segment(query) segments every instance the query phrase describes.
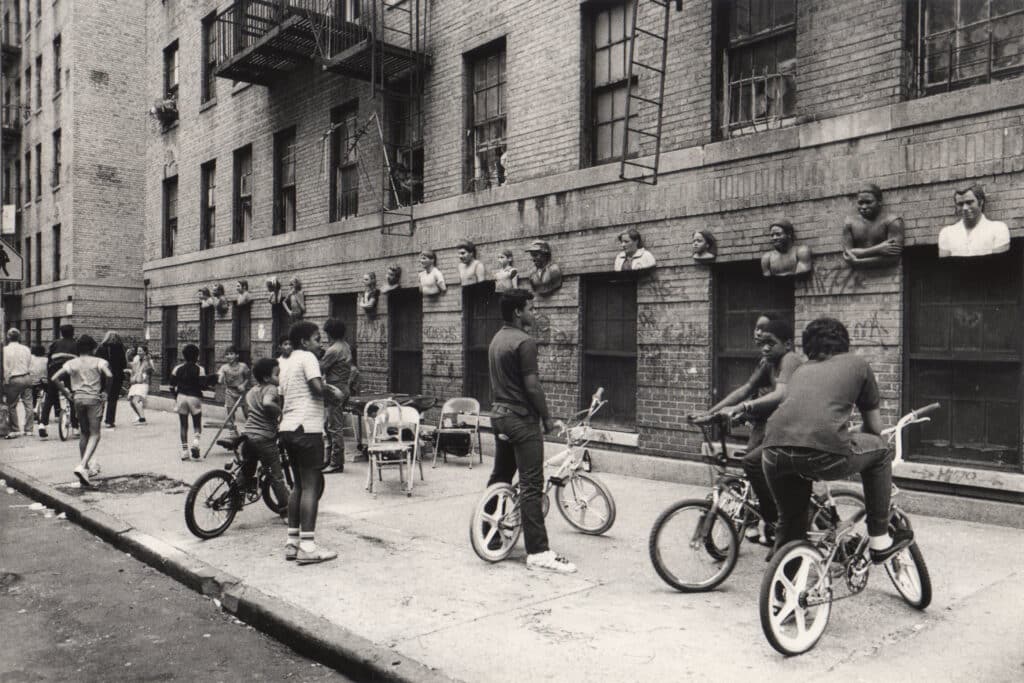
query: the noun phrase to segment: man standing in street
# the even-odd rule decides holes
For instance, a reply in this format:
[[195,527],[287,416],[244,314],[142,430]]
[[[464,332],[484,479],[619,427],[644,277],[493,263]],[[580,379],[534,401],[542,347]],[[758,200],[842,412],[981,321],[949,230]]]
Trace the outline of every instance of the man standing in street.
[[544,478],[544,441],[542,432],[549,433],[555,428],[548,411],[545,394],[539,379],[537,343],[525,330],[536,323],[532,305],[533,293],[520,289],[513,289],[501,294],[500,306],[504,324],[494,336],[488,350],[489,371],[492,396],[492,424],[496,439],[495,459],[488,486],[498,482],[510,483],[518,469],[523,533],[527,555],[527,567],[565,573],[575,573],[576,566],[549,548],[542,506]]
[[10,432],[6,438],[13,439],[19,435],[17,411],[17,405],[21,400],[25,406],[25,436],[31,434],[33,419],[31,396],[31,350],[20,342],[21,334],[17,328],[11,328],[7,333],[3,361],[4,385],[4,401],[9,409]]

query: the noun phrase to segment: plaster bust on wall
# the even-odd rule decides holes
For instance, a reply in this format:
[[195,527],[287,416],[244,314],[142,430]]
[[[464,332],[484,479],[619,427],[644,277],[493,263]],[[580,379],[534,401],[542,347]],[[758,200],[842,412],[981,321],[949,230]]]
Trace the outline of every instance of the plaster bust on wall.
[[386,285],[380,289],[381,293],[387,293],[396,289],[400,286],[401,275],[402,271],[401,266],[397,265],[391,265],[387,267],[386,274]]
[[498,256],[498,269],[494,274],[496,292],[503,292],[518,288],[518,272],[514,265],[514,256],[511,249],[504,249]]
[[246,306],[252,304],[252,298],[249,289],[248,280],[242,279],[237,281],[236,282],[236,289],[235,306]]
[[695,261],[702,262],[707,262],[714,261],[717,256],[717,243],[715,238],[711,232],[707,230],[700,230],[693,233],[693,257]]
[[210,288],[205,286],[197,289],[197,296],[201,304],[201,308],[206,308],[215,306],[217,302],[213,296]]
[[769,237],[773,250],[763,254],[761,260],[762,272],[765,277],[775,276],[780,277],[793,276],[808,273],[813,269],[812,251],[806,246],[795,244],[795,233],[792,223],[787,219],[781,219],[770,226]]
[[655,257],[644,248],[642,236],[636,228],[630,228],[618,235],[618,240],[622,250],[614,260],[614,271],[620,271],[640,270],[652,268],[656,265]]
[[432,250],[426,249],[421,252],[419,258],[421,269],[419,276],[420,287],[421,293],[425,296],[436,296],[446,291],[447,287],[443,274],[436,266],[436,255]]
[[955,191],[954,198],[957,215],[962,219],[955,224],[944,227],[940,232],[938,241],[939,257],[967,257],[982,256],[1007,252],[1010,246],[1010,237],[1007,225],[999,221],[991,221],[984,215],[985,193],[982,186],[976,184]]
[[216,310],[219,315],[225,315],[227,312],[229,307],[227,302],[225,289],[222,284],[218,283],[212,287],[212,296]]
[[290,281],[290,290],[287,296],[282,300],[282,304],[286,312],[289,316],[291,324],[301,321],[304,317],[306,310],[301,281],[297,277],[293,277]]
[[279,305],[283,302],[283,294],[281,290],[281,284],[276,276],[271,277],[266,279],[265,284],[267,290],[269,294],[269,301],[272,306]]
[[547,296],[558,290],[562,284],[562,276],[559,266],[552,262],[552,258],[550,246],[546,240],[535,240],[526,250],[533,262],[535,269],[529,276],[530,283],[534,291],[539,295]]
[[904,224],[900,217],[883,211],[881,188],[872,183],[867,183],[859,189],[856,197],[857,215],[846,217],[842,228],[843,259],[853,268],[867,268],[891,266],[899,262],[904,243]]
[[357,304],[364,312],[367,316],[372,316],[376,311],[379,299],[380,291],[377,286],[376,276],[374,272],[366,272],[363,277],[364,290],[360,294],[357,300]]
[[487,279],[486,270],[484,264],[478,260],[476,246],[471,240],[463,240],[456,245],[459,260],[458,269],[461,284],[465,286],[482,282]]

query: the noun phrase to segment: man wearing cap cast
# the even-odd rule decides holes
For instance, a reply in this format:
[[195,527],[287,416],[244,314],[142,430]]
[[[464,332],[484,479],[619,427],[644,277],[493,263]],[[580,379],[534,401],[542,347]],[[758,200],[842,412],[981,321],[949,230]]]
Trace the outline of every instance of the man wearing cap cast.
[[962,219],[956,223],[943,228],[940,232],[938,242],[939,258],[981,256],[1006,252],[1010,247],[1010,237],[1006,223],[988,220],[983,212],[985,204],[985,193],[980,185],[976,184],[954,192],[954,199],[957,213]]
[[811,251],[807,246],[795,246],[795,233],[792,223],[787,219],[781,219],[770,226],[769,236],[773,250],[762,255],[761,263],[764,276],[792,276],[809,272],[813,269]]
[[529,277],[531,286],[536,293],[542,295],[548,295],[560,288],[562,281],[562,275],[559,267],[551,261],[551,248],[546,240],[535,240],[526,250],[534,264],[535,270]]
[[882,267],[894,265],[898,262],[904,243],[904,225],[901,218],[888,213],[882,213],[882,193],[879,187],[871,182],[859,188],[856,200],[858,216],[849,216],[845,219],[842,232],[843,258],[851,267]]

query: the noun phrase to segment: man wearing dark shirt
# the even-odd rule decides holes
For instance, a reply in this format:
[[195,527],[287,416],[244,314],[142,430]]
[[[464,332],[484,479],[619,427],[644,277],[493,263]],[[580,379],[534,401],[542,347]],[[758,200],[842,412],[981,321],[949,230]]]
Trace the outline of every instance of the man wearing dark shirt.
[[[51,344],[48,355],[47,377],[51,377],[59,371],[67,361],[78,356],[78,350],[74,335],[75,330],[73,325],[66,324],[59,327],[60,338]],[[59,411],[59,393],[57,384],[51,380],[47,382],[46,393],[42,407],[39,423],[39,436],[42,440],[48,437],[47,428],[51,409]],[[78,421],[74,410],[70,411],[71,423],[74,429],[78,429]],[[70,380],[65,377],[64,381],[70,386]]]
[[498,482],[510,483],[518,468],[522,525],[527,555],[527,567],[565,573],[576,572],[576,566],[549,549],[542,507],[542,498],[544,482],[544,441],[540,426],[546,434],[555,428],[548,411],[545,394],[539,379],[537,343],[525,330],[536,324],[532,304],[533,294],[527,290],[513,289],[501,294],[500,305],[504,325],[493,337],[488,350],[489,371],[492,397],[492,426],[496,436],[496,450],[494,464],[488,486]]
[[[874,374],[866,360],[849,352],[849,335],[842,323],[832,318],[820,318],[808,324],[802,335],[802,347],[809,360],[793,373],[785,399],[768,420],[764,445],[764,472],[779,509],[780,519],[775,545],[776,551],[789,541],[805,539],[809,520],[808,509],[812,480],[837,480],[859,472],[863,483],[871,559],[876,563],[884,562],[911,543],[914,535],[910,529],[897,529],[891,536],[888,531],[892,465],[889,452],[881,438],[880,395]],[[852,448],[852,439],[847,426],[855,405],[863,418],[862,431],[869,435],[863,440],[873,442],[869,450]]]

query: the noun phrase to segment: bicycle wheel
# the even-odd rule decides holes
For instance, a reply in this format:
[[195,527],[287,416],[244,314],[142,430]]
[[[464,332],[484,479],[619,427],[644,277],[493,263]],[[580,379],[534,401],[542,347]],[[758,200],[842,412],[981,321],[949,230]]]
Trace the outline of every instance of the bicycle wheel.
[[[813,648],[823,634],[829,619],[831,607],[831,579],[822,553],[807,541],[793,541],[780,549],[769,564],[761,584],[759,599],[760,620],[764,634],[774,649],[787,656],[801,654]],[[819,604],[807,605],[808,597],[827,597]]]
[[572,474],[564,485],[555,487],[555,503],[561,514],[569,524],[585,534],[601,535],[610,529],[616,519],[616,506],[610,492],[604,484],[594,476],[578,471]]
[[207,472],[200,476],[190,488],[185,501],[185,520],[189,531],[199,538],[209,539],[219,536],[230,526],[237,512],[239,505],[235,492],[234,479],[227,471],[217,469]]
[[726,579],[734,568],[738,557],[739,540],[738,535],[727,515],[721,509],[715,509],[712,516],[711,504],[704,500],[690,499],[677,502],[661,513],[655,522],[649,538],[649,556],[658,575],[673,588],[682,592],[699,592],[713,589]]
[[71,424],[70,407],[66,401],[61,401],[60,406],[60,413],[57,417],[58,429],[58,434],[61,441],[66,441],[69,437],[71,433]]
[[[914,608],[922,610],[928,607],[932,598],[932,587],[929,573],[922,554],[916,541],[884,563],[885,570],[893,584],[905,601]],[[891,526],[909,526],[909,522],[901,511],[896,510],[893,515]]]
[[521,521],[518,500],[518,491],[509,484],[495,483],[487,489],[473,510],[470,527],[470,538],[473,549],[482,560],[489,562],[498,562],[508,557],[515,545],[521,532]]
[[275,493],[269,477],[261,473],[259,480],[259,486],[262,499],[269,509],[274,513],[279,515],[286,510],[288,503],[287,499],[282,501],[278,499]]
[[812,496],[811,505],[811,520],[809,528],[812,531],[826,531],[837,527],[844,522],[860,523],[866,515],[864,499],[862,493],[851,491],[834,491],[831,495],[833,503],[829,503],[827,498],[816,494]]

